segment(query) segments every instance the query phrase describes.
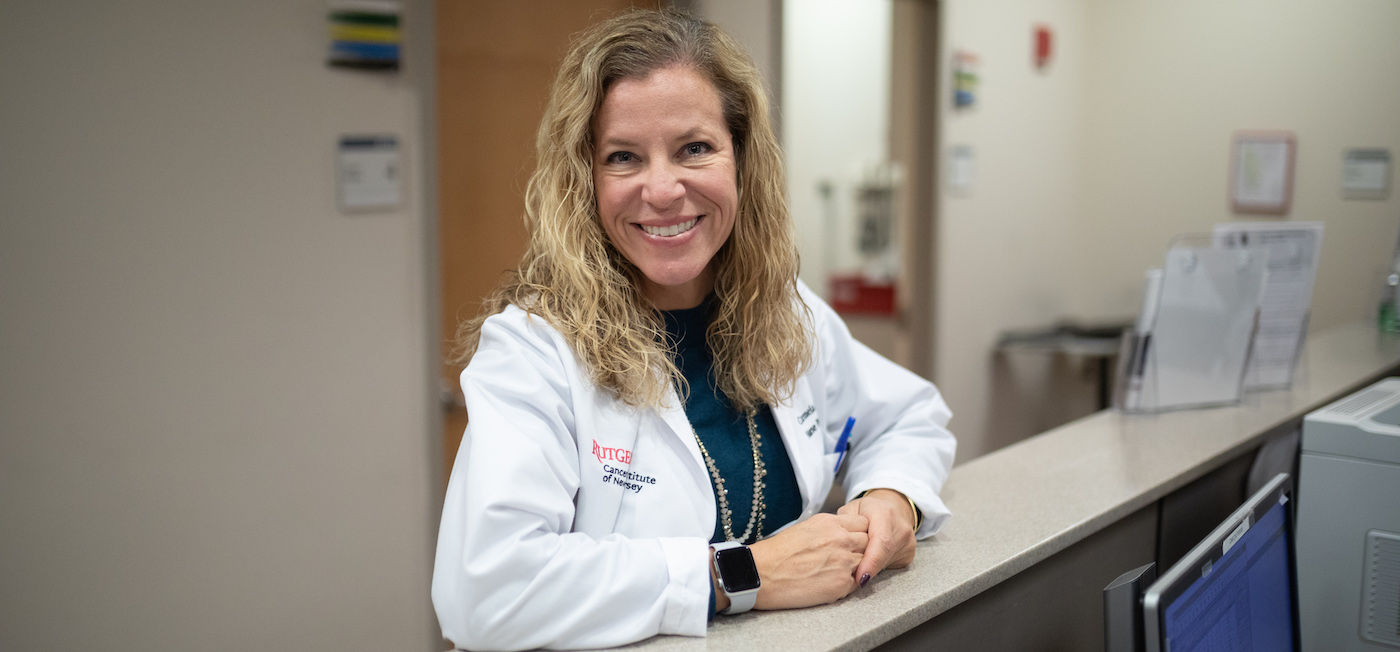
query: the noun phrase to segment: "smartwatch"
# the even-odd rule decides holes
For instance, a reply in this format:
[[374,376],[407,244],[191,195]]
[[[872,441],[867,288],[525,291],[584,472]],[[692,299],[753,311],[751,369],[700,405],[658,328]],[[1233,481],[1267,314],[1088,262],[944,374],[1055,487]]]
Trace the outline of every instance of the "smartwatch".
[[742,613],[753,609],[761,583],[753,556],[748,546],[736,541],[729,541],[712,545],[714,565],[720,581],[720,585],[730,602],[729,607],[720,612],[729,615]]

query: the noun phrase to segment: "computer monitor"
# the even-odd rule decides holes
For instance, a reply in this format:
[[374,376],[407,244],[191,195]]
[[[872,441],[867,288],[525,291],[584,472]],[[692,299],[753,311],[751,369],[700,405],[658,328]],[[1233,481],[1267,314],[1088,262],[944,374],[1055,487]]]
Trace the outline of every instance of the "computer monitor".
[[1292,480],[1283,472],[1258,491],[1186,555],[1148,588],[1143,597],[1143,621],[1147,652],[1204,652],[1222,650],[1265,652],[1298,651],[1296,581],[1294,566]]

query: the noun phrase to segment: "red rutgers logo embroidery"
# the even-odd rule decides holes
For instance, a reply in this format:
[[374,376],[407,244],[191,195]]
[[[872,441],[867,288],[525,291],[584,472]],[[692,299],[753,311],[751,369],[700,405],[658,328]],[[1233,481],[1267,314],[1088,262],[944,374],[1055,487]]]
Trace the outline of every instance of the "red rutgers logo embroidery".
[[632,457],[631,451],[619,448],[601,447],[594,439],[593,444],[593,453],[600,463],[606,460],[615,461],[624,464],[630,464]]

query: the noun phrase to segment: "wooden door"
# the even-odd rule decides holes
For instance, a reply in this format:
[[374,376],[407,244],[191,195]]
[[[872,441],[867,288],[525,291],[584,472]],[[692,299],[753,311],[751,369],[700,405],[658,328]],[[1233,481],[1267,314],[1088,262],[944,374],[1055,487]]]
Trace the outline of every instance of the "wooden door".
[[[460,402],[459,368],[447,363],[458,323],[475,315],[481,299],[493,289],[507,270],[514,269],[525,249],[526,235],[522,220],[524,188],[533,165],[534,134],[543,114],[551,82],[573,34],[632,5],[656,6],[656,2],[632,0],[437,0],[435,4],[439,219],[443,350],[442,383]],[[444,483],[450,472],[468,417],[459,404],[444,399]]]

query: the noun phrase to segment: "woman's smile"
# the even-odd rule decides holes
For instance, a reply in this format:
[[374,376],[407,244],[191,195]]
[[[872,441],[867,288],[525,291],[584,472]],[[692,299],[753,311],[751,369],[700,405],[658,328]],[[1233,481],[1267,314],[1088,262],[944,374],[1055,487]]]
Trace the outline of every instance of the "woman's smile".
[[697,217],[681,223],[669,226],[661,226],[637,225],[643,230],[650,235],[662,237],[673,237],[690,231],[701,218]]

